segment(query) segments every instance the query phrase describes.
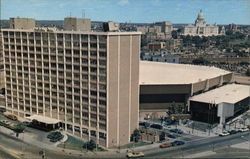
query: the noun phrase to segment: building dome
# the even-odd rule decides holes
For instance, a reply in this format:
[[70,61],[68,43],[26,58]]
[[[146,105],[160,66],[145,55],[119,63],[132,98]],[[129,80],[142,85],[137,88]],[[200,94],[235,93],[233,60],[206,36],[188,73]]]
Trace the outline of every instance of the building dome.
[[204,14],[201,9],[200,12],[199,11],[197,19],[201,20],[206,18],[204,18]]

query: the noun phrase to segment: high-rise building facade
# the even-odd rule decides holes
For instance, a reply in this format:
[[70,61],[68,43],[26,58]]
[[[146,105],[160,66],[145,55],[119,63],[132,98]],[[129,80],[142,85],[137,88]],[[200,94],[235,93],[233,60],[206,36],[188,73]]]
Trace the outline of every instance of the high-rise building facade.
[[139,64],[140,42],[140,33],[136,32],[91,32],[51,30],[47,29],[31,29],[27,30],[19,29],[2,29],[2,38],[3,60],[5,73],[6,103],[6,110],[22,118],[33,115],[38,115],[42,117],[47,117],[60,120],[65,131],[88,140],[92,139],[102,146],[109,147],[123,145],[129,143],[130,136],[134,130],[138,127],[139,103]]

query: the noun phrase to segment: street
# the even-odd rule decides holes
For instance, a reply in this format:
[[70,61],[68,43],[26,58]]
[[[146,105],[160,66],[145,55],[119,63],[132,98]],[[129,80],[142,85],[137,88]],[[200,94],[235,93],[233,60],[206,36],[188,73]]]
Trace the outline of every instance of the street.
[[[211,155],[211,157],[217,157],[230,156],[231,152],[233,156],[238,157],[238,155],[243,156],[248,156],[250,151],[244,151],[240,153],[239,152],[227,151],[230,149],[230,145],[240,143],[245,141],[250,138],[249,132],[244,132],[246,133],[241,133],[224,137],[219,137],[203,138],[188,142],[183,146],[176,147],[163,149],[158,148],[158,147],[144,152],[146,158],[180,158],[194,154],[206,151],[213,151],[219,152],[215,155]],[[23,158],[23,159],[30,158],[43,158],[39,155],[39,151],[41,151],[41,148],[30,144],[24,143],[20,140],[14,137],[5,134],[0,132],[0,146],[4,147],[7,150],[2,150],[0,147],[0,158],[6,159]],[[64,152],[55,151],[44,148],[45,152],[45,158],[58,158],[63,159],[72,158],[76,159],[86,157],[83,153],[76,155],[71,154]],[[94,158],[125,158],[126,154],[122,153],[118,154],[106,152],[106,155],[97,154],[92,153],[92,156],[87,156]],[[244,140],[242,137],[240,136],[244,136]]]

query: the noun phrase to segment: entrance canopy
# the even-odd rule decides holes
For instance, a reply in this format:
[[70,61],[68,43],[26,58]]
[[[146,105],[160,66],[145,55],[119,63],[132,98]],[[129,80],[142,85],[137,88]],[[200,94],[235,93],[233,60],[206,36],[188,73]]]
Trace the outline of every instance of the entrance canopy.
[[32,115],[29,117],[27,117],[28,119],[33,120],[37,120],[39,122],[49,124],[56,124],[60,122],[60,120],[48,117],[37,115]]

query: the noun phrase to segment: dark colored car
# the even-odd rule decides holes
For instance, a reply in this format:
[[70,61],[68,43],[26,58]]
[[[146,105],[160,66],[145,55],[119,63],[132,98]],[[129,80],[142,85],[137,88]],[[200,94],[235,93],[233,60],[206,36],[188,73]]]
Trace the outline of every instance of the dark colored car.
[[29,126],[30,124],[30,122],[25,121],[21,123],[23,126]]
[[172,146],[184,145],[186,143],[182,141],[177,141],[179,140],[172,142],[171,141]]
[[238,133],[238,131],[234,130],[233,130],[229,131],[229,133],[230,135]]
[[141,122],[140,121],[139,126],[147,127],[146,128],[150,126],[150,123],[145,122]]
[[158,129],[163,129],[163,126],[158,124],[153,124],[149,127],[153,128]]
[[48,135],[47,138],[49,138],[51,142],[55,142],[60,141],[63,137],[63,136],[60,132],[56,131],[57,132],[53,132]]
[[174,135],[169,134],[168,136],[167,134],[167,137],[175,139],[177,137]]
[[183,131],[179,129],[171,129],[170,132],[173,132],[179,134],[183,134]]

